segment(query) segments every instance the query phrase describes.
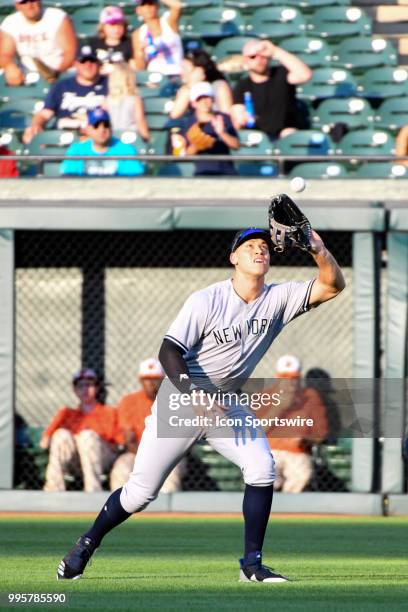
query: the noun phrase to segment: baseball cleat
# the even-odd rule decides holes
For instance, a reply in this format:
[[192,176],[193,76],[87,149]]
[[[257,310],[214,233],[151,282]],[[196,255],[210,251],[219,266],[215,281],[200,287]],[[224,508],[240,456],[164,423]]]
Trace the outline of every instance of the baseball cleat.
[[92,555],[96,549],[96,547],[91,539],[87,537],[81,536],[77,541],[75,545],[71,550],[60,562],[57,571],[57,579],[62,580],[66,579],[71,580],[75,580],[81,578],[84,570]]
[[262,555],[258,552],[255,562],[245,563],[245,559],[240,559],[240,564],[241,566],[239,580],[241,582],[258,582],[273,583],[286,582],[290,579],[282,575],[275,572],[270,568],[262,564]]

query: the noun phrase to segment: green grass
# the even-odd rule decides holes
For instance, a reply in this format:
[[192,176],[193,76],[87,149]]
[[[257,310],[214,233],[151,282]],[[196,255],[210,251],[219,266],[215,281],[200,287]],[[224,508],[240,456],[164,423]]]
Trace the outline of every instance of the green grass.
[[291,578],[292,582],[273,585],[238,583],[238,558],[241,554],[242,524],[240,518],[165,518],[139,515],[109,534],[81,581],[57,582],[55,578],[57,564],[79,534],[86,529],[90,521],[82,517],[0,517],[0,592],[67,593],[68,604],[64,606],[35,606],[36,610],[82,610],[86,608],[97,610],[178,611],[278,611],[327,612],[402,611],[408,609],[408,520],[397,518],[272,518],[265,547],[265,562]]

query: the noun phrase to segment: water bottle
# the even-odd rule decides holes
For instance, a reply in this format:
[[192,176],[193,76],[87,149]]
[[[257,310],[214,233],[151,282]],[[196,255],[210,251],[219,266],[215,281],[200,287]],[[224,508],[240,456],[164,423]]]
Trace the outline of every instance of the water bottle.
[[155,57],[156,57],[157,53],[157,49],[152,36],[150,32],[148,30],[147,35],[147,44],[145,52],[146,52],[147,58],[149,61]]
[[253,128],[255,125],[255,112],[254,105],[251,92],[248,91],[244,93],[244,104],[247,115],[247,120],[246,127],[249,128]]

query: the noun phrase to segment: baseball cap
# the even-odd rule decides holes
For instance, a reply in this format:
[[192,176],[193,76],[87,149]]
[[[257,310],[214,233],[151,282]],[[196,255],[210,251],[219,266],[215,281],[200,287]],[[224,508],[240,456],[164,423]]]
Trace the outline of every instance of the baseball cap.
[[252,227],[243,230],[239,230],[235,235],[231,247],[231,252],[233,252],[242,244],[248,240],[259,238],[265,240],[268,244],[270,246],[271,241],[269,232],[263,229],[259,228]]
[[99,62],[99,61],[96,54],[90,45],[84,45],[79,48],[79,49],[76,56],[76,61],[80,61],[79,62],[87,60],[92,61]]
[[79,370],[73,375],[72,381],[74,385],[75,384],[80,380],[85,379],[93,379],[96,381],[100,380],[97,374],[94,369],[88,368],[83,368]]
[[278,377],[285,378],[297,378],[300,376],[301,366],[301,362],[296,356],[288,354],[289,355],[284,355],[279,358],[276,365],[276,373]]
[[95,108],[87,111],[88,126],[89,125],[94,126],[98,123],[102,121],[105,121],[110,122],[110,117],[108,112],[104,109],[100,107]]
[[101,12],[99,20],[101,24],[113,24],[122,23],[126,20],[122,9],[118,6],[106,6]]
[[164,378],[165,374],[163,369],[160,363],[157,359],[151,358],[147,358],[149,359],[144,360],[140,363],[139,370],[139,378]]
[[209,97],[214,98],[214,90],[209,82],[203,81],[205,82],[200,82],[193,85],[190,91],[190,101],[195,101],[201,97]]
[[157,4],[158,2],[158,0],[135,0],[136,7],[147,3],[148,4],[154,3]]

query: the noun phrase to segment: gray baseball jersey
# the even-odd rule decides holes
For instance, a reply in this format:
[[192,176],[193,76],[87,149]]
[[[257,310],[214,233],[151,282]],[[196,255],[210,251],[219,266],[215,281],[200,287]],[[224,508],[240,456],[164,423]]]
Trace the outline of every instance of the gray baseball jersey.
[[239,386],[248,378],[271,344],[286,324],[309,309],[308,302],[314,280],[303,282],[290,281],[285,283],[265,285],[262,294],[254,301],[247,303],[235,292],[231,279],[208,286],[192,294],[186,301],[165,337],[186,351],[184,356],[191,378],[203,379],[203,387],[209,389],[214,386],[226,390],[234,390],[234,386]]

